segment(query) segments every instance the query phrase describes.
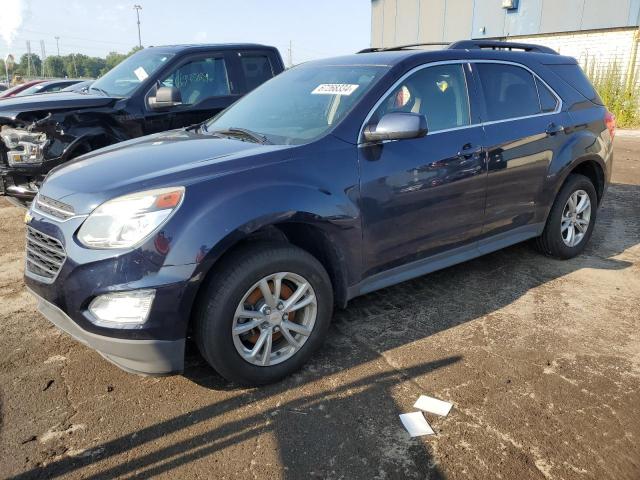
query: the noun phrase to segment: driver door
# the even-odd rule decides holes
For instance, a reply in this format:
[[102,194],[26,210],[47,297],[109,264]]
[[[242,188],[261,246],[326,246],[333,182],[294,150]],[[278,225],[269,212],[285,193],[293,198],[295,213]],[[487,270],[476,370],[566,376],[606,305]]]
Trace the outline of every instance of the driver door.
[[430,257],[455,248],[472,248],[482,230],[484,215],[487,168],[483,149],[484,133],[471,106],[467,85],[473,85],[468,64],[445,64],[423,67],[399,82],[379,104],[367,124],[374,126],[385,113],[400,111],[418,113],[427,117],[428,134],[420,138],[372,143],[361,143],[358,150],[361,173],[361,195],[365,251],[363,255],[365,277],[402,265]]
[[241,96],[234,93],[234,85],[231,79],[231,72],[229,58],[225,53],[220,52],[203,55],[189,57],[163,77],[151,91],[148,97],[154,97],[156,88],[163,87],[174,87],[178,89],[182,100],[182,104],[160,112],[154,112],[148,124],[150,130],[157,131],[180,128],[198,123],[210,118],[230,105]]

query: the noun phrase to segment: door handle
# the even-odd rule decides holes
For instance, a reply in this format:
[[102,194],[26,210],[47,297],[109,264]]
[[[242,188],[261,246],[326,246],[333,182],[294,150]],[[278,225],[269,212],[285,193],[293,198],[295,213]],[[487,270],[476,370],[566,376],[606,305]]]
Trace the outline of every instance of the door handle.
[[561,125],[559,125],[554,122],[551,122],[547,127],[545,131],[547,135],[553,136],[553,135],[564,132],[565,128]]
[[480,146],[475,146],[470,143],[466,143],[468,144],[463,145],[461,149],[457,154],[457,157],[467,159],[472,158],[473,156],[481,154],[484,149]]

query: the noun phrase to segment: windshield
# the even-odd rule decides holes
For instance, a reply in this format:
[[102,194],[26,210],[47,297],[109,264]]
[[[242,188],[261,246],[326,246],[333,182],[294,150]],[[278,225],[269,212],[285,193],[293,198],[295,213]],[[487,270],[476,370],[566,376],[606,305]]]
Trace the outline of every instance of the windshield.
[[206,130],[210,132],[241,128],[265,136],[269,142],[279,144],[299,144],[306,143],[322,135],[343,118],[371,86],[387,71],[387,67],[373,66],[333,66],[308,64],[296,67],[283,73],[268,81],[237,102],[206,124]]
[[102,94],[115,97],[125,97],[131,94],[140,84],[161,67],[166,64],[173,54],[159,52],[153,49],[148,49],[140,51],[124,60],[91,85],[90,91],[102,93]]
[[45,84],[36,84],[36,85],[29,87],[18,93],[14,96],[25,96],[32,95],[37,93],[45,87]]

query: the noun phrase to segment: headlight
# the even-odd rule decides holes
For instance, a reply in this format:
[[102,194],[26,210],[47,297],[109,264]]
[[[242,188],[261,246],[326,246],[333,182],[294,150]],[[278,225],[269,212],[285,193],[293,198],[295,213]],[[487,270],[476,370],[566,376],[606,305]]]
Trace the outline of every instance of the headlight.
[[8,162],[10,166],[17,166],[25,164],[35,164],[42,163],[44,156],[44,148],[47,142],[47,138],[44,133],[32,132],[23,129],[19,129],[3,126],[0,130],[0,137],[7,148]]
[[78,233],[78,240],[87,247],[101,249],[128,248],[140,243],[168,220],[181,204],[184,196],[184,187],[171,187],[146,191],[119,197],[106,202],[94,210],[83,223]]

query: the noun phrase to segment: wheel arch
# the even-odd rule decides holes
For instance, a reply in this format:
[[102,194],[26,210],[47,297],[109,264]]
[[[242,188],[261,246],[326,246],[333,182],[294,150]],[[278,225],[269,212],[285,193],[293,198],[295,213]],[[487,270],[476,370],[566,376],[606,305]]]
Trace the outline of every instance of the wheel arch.
[[594,186],[598,199],[598,205],[599,205],[603,197],[605,189],[605,171],[599,160],[599,157],[595,156],[591,157],[587,157],[582,159],[573,166],[566,176],[562,184],[566,183],[568,177],[572,174],[580,174],[590,179]]
[[200,262],[193,276],[193,289],[191,294],[186,296],[189,307],[189,330],[193,322],[193,316],[201,294],[223,260],[227,258],[237,250],[251,244],[270,242],[290,243],[309,253],[320,262],[327,272],[331,281],[335,305],[340,308],[346,307],[348,299],[349,272],[347,266],[349,261],[348,254],[331,233],[338,227],[325,220],[319,220],[315,215],[298,213],[287,218],[269,222],[252,222],[255,228],[238,228],[221,240]]

